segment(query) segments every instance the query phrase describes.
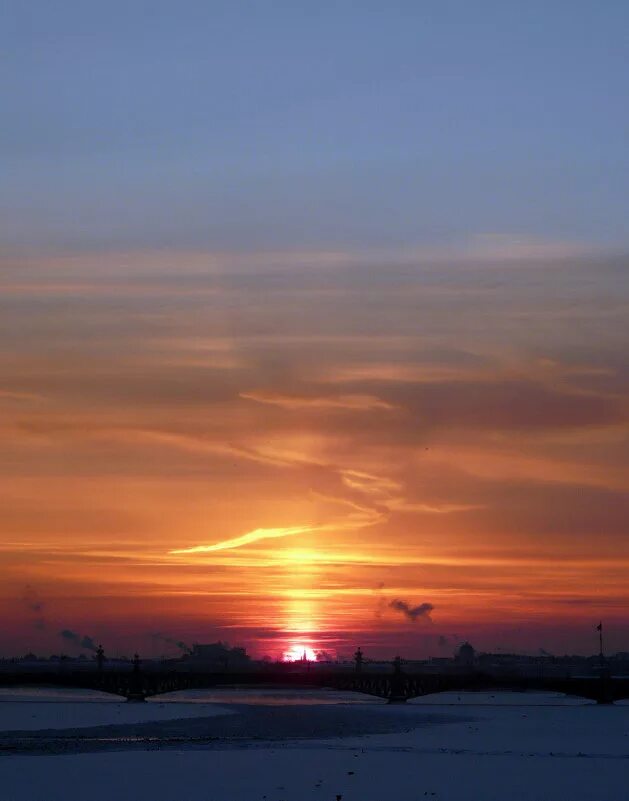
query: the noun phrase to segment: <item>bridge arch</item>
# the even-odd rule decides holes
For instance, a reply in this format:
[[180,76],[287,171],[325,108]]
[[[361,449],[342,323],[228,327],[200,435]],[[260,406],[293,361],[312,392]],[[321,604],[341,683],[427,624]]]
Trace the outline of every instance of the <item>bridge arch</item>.
[[456,675],[353,672],[347,671],[310,671],[302,673],[268,670],[238,674],[219,674],[180,671],[142,670],[137,665],[131,670],[62,670],[51,672],[0,671],[0,687],[48,687],[86,689],[139,701],[162,694],[186,690],[216,689],[229,686],[247,688],[281,686],[285,689],[327,688],[339,691],[360,693],[386,699],[392,702],[445,692],[524,690],[552,691],[605,703],[629,697],[629,679],[618,679],[607,676],[578,678],[574,677],[558,678],[496,677],[474,673]]

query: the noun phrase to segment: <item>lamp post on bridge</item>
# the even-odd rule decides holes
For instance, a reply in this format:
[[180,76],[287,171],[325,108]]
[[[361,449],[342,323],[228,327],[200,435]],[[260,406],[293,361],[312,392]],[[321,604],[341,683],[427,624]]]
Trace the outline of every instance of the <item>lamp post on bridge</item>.
[[402,668],[402,659],[398,654],[392,662],[393,668],[393,675],[390,684],[390,691],[388,703],[402,703],[406,701],[407,697],[405,689],[405,683]]
[[609,704],[613,703],[613,693],[611,685],[611,674],[609,666],[606,662],[604,654],[603,639],[603,624],[601,620],[596,628],[599,635],[599,676],[600,680],[599,691],[597,702],[599,704]]
[[363,653],[360,647],[358,647],[354,655],[355,667],[355,671],[358,675],[362,672],[363,658]]
[[129,690],[127,696],[127,702],[146,702],[146,694],[143,686],[142,677],[140,670],[140,658],[138,653],[135,653],[133,660],[133,666],[131,678],[129,684]]

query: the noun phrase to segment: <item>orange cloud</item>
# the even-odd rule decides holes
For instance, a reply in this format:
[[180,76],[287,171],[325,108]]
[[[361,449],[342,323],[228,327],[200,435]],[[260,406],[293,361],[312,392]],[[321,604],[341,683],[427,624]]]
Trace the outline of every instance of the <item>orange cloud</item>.
[[299,534],[322,530],[322,527],[310,526],[292,526],[294,527],[274,528],[262,528],[254,530],[237,537],[210,545],[202,545],[181,549],[173,549],[168,553],[177,554],[205,553],[236,548],[254,543],[261,540],[268,539],[282,538]]
[[[3,458],[0,462],[0,603],[4,621],[19,620],[24,585],[36,586],[53,618],[74,630],[96,631],[128,653],[155,645],[141,640],[148,616],[163,615],[172,634],[189,624],[188,639],[239,637],[253,648],[293,631],[309,631],[351,653],[354,637],[392,654],[400,642],[411,655],[427,655],[427,645],[404,638],[404,618],[376,618],[375,587],[385,584],[389,597],[426,599],[435,605],[435,623],[489,641],[504,619],[516,621],[521,644],[536,636],[540,622],[560,619],[567,650],[588,647],[578,629],[588,617],[606,613],[620,621],[627,596],[627,433],[626,299],[617,262],[564,257],[569,249],[484,238],[461,264],[442,251],[435,268],[428,253],[393,253],[385,274],[376,253],[264,253],[96,254],[5,262],[0,275],[2,327],[11,334],[0,354]],[[24,620],[0,632],[2,653],[56,648]],[[490,265],[478,260],[480,252],[491,254]],[[525,258],[545,268],[528,270]]]

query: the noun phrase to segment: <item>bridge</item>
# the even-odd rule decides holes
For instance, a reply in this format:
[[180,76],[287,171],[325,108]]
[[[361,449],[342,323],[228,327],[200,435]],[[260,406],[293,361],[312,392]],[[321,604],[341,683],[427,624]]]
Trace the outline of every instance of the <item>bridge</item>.
[[614,678],[604,669],[595,677],[553,677],[493,676],[472,670],[458,674],[440,673],[411,674],[403,672],[400,659],[394,661],[392,671],[339,670],[294,668],[278,665],[258,670],[215,672],[155,668],[143,669],[137,655],[130,669],[108,669],[101,666],[81,670],[61,668],[26,671],[17,669],[0,671],[0,687],[47,686],[96,690],[124,697],[129,701],[144,701],[151,696],[184,690],[226,687],[280,687],[292,689],[324,688],[369,694],[385,699],[390,703],[400,703],[415,697],[450,691],[527,691],[552,691],[608,704],[629,697],[629,678]]

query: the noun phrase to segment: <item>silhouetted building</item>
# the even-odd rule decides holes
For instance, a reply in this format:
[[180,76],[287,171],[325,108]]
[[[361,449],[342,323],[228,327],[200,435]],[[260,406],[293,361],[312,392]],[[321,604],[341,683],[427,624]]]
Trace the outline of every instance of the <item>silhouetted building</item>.
[[464,642],[458,649],[455,655],[455,663],[464,667],[473,667],[475,662],[476,652],[472,645],[468,642]]
[[224,643],[220,642],[208,644],[194,644],[188,659],[189,661],[205,668],[222,669],[222,670],[242,668],[248,666],[251,661],[244,648],[240,647],[231,648]]

